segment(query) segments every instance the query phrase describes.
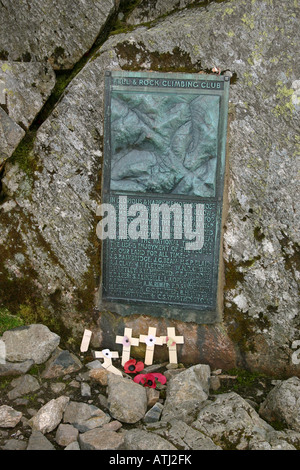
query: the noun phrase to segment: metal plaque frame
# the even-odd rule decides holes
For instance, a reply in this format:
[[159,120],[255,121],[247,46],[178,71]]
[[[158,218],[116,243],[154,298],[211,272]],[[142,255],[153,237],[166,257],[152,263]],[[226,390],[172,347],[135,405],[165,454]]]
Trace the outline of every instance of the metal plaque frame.
[[[140,201],[146,205],[155,200],[160,204],[164,203],[195,204],[202,203],[214,221],[209,234],[213,246],[209,255],[209,302],[195,302],[191,296],[191,301],[179,301],[175,295],[172,301],[172,293],[168,299],[164,298],[165,291],[160,290],[158,281],[157,298],[154,298],[155,288],[151,287],[151,298],[147,298],[144,288],[134,288],[140,284],[132,276],[132,286],[126,290],[125,285],[130,286],[128,279],[124,279],[124,287],[122,283],[122,270],[114,265],[114,259],[122,259],[120,246],[122,246],[120,241],[107,239],[102,241],[101,254],[101,280],[99,300],[99,309],[114,312],[123,315],[142,314],[193,322],[200,324],[220,321],[221,315],[219,309],[218,290],[220,246],[220,239],[222,227],[222,215],[225,169],[227,124],[229,89],[229,77],[216,75],[194,74],[169,74],[146,72],[109,71],[105,72],[105,109],[104,132],[104,158],[102,180],[102,203],[116,204],[118,197],[126,195],[129,201]],[[200,196],[193,194],[178,194],[162,192],[122,190],[111,188],[112,176],[112,112],[112,97],[118,92],[126,94],[145,94],[154,93],[163,96],[170,94],[184,96],[188,94],[207,96],[208,103],[212,96],[219,96],[219,103],[217,135],[216,177],[215,181],[214,196]],[[197,299],[197,279],[191,274],[190,278],[180,279],[180,272],[177,278],[188,291],[188,285],[193,285],[193,296]],[[128,250],[130,243],[135,243],[134,247],[147,249],[151,246],[152,241],[148,241],[143,246],[143,241],[138,240],[124,242]],[[131,262],[136,262],[138,275],[142,278],[144,270],[142,261],[138,266],[138,257],[135,261],[135,248],[131,252]],[[175,264],[178,268],[178,260],[170,260],[166,262],[166,270],[175,270]],[[201,259],[199,254],[191,253],[195,260]],[[156,269],[153,273],[153,284],[155,284]],[[203,256],[203,260],[208,259],[208,255]],[[146,275],[150,276],[151,269]]]

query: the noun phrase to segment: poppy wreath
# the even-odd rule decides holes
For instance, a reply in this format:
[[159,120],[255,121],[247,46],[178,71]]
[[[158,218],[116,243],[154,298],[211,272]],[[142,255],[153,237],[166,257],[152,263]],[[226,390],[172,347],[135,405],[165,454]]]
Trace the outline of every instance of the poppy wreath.
[[138,383],[144,386],[145,387],[156,388],[157,386],[157,382],[158,382],[163,385],[165,384],[167,380],[165,376],[163,374],[159,373],[149,373],[147,374],[139,374],[134,377],[134,382]]
[[125,373],[130,373],[128,374],[141,372],[144,368],[144,366],[143,362],[139,361],[138,363],[135,359],[131,359],[124,364],[124,369]]

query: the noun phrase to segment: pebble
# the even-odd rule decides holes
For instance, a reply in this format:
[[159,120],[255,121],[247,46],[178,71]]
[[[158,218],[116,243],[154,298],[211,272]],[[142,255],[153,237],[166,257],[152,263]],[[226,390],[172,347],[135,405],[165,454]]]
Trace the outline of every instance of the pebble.
[[84,382],[81,385],[81,396],[84,397],[91,397],[91,389],[90,385]]

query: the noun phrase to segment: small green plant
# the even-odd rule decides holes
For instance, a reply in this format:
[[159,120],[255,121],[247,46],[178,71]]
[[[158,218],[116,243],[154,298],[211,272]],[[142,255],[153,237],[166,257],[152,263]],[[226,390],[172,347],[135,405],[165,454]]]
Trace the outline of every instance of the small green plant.
[[7,330],[18,327],[24,325],[23,319],[18,316],[14,315],[13,316],[7,308],[3,308],[0,308],[0,335],[1,335]]

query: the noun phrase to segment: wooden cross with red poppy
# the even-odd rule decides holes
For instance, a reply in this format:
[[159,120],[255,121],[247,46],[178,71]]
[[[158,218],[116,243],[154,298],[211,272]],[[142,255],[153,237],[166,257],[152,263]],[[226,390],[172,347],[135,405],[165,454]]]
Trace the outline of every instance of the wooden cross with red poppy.
[[183,336],[176,336],[175,329],[174,327],[170,327],[168,328],[167,329],[167,336],[163,338],[163,343],[167,345],[169,353],[169,362],[175,364],[177,364],[178,360],[177,359],[177,344],[183,344],[184,340]]
[[118,358],[119,356],[118,352],[114,351],[110,351],[109,349],[105,349],[101,351],[95,351],[95,358],[100,358],[104,359],[104,362],[102,363],[102,367],[106,369],[109,372],[122,376],[122,372],[112,365],[112,359]]
[[148,327],[148,335],[140,335],[139,341],[146,344],[146,348],[145,363],[147,365],[151,365],[153,362],[154,351],[155,345],[162,345],[163,343],[163,337],[156,337],[156,328],[152,327]]
[[130,328],[125,328],[124,331],[124,336],[121,336],[117,335],[116,337],[116,341],[114,341],[118,344],[122,344],[123,345],[122,354],[122,363],[121,361],[122,367],[128,360],[129,362],[130,356],[131,346],[138,346],[139,344],[139,339],[137,338],[132,338],[132,329]]

